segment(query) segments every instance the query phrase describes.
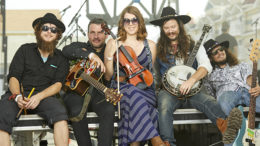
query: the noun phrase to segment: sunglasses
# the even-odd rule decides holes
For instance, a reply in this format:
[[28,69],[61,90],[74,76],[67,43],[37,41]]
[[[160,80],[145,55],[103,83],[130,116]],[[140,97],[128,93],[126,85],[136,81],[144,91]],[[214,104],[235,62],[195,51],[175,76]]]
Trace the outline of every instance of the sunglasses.
[[211,52],[212,56],[213,56],[217,55],[220,50],[221,52],[225,50],[225,48],[224,47],[220,47],[222,48],[216,49],[216,50]]
[[129,25],[130,23],[130,22],[134,25],[139,23],[137,22],[139,22],[137,18],[127,19],[129,18],[125,18],[123,19],[124,25]]
[[50,28],[51,33],[55,33],[53,34],[57,33],[57,28],[53,27],[49,27],[44,25],[42,27],[42,31],[46,32],[49,31]]

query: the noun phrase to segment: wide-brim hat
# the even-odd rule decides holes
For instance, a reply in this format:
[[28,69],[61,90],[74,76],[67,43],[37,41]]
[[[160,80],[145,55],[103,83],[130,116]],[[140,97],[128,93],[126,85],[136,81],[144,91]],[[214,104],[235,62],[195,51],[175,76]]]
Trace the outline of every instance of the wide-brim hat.
[[187,15],[177,15],[175,11],[175,9],[172,9],[174,8],[168,6],[168,7],[163,8],[162,13],[160,18],[149,22],[154,25],[159,26],[163,25],[163,24],[166,20],[173,19],[177,19],[183,22],[183,24],[184,24],[188,23],[191,19],[191,17]]
[[203,45],[207,53],[208,55],[212,49],[213,50],[215,47],[220,46],[224,46],[227,50],[229,47],[229,41],[224,41],[220,43],[219,42],[212,39],[210,39],[203,44],[205,45]]
[[40,17],[34,20],[32,24],[33,27],[33,29],[35,25],[39,23],[41,24],[50,23],[56,25],[56,28],[57,26],[60,30],[61,28],[62,34],[65,30],[65,26],[62,21],[58,20],[56,16],[54,14],[50,13],[46,13],[43,17]]

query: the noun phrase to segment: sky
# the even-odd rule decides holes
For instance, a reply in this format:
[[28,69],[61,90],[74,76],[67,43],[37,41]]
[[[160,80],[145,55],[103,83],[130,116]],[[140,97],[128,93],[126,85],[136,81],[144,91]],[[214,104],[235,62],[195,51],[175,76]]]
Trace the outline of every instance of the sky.
[[[70,23],[72,19],[78,11],[80,16],[78,23],[81,28],[82,26],[83,30],[87,30],[87,25],[89,21],[86,17],[86,7],[85,3],[83,6],[83,4],[86,0],[6,0],[6,9],[57,9],[61,11],[70,6],[71,7],[64,12],[66,13],[61,13],[62,16],[63,14],[62,20],[66,26],[67,28],[65,34],[66,34],[70,33],[67,31],[74,30],[73,26],[72,24],[69,28],[68,26]],[[179,14],[182,15],[187,14],[196,19],[204,15],[204,12],[205,6],[208,0],[200,0],[199,4],[198,1],[194,0],[179,0],[179,6],[180,10]],[[89,1],[90,9],[89,8],[90,13],[103,13],[103,11],[99,3],[99,0],[89,0],[87,1]],[[129,3],[133,0],[117,0],[118,4],[117,9],[117,14],[119,14]],[[103,0],[107,8],[108,11],[112,16],[113,14],[114,7],[113,6],[114,0]],[[140,0],[146,7],[147,9],[151,9],[152,6],[151,3],[152,0]],[[155,32],[153,31],[159,31],[159,29],[151,26],[147,26],[148,34],[148,40],[149,38],[149,31]],[[161,4],[162,0],[157,0],[157,11],[159,8],[159,4]],[[140,10],[145,18],[146,15],[147,16],[143,10]],[[150,39],[154,40],[155,38],[150,37]],[[82,9],[79,11],[79,9],[82,5]],[[115,28],[116,29],[112,30],[113,32],[117,29]],[[134,5],[138,6],[138,4]],[[175,7],[174,5],[171,6]],[[166,4],[168,3],[167,1]]]

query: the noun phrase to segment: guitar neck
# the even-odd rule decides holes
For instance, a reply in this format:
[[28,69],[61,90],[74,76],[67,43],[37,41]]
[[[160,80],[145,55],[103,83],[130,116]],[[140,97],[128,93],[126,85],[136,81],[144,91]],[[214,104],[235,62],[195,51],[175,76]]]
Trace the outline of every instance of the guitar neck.
[[[255,129],[255,111],[256,101],[256,97],[251,96],[250,99],[250,104],[248,118],[248,127],[251,129]],[[252,77],[251,88],[252,88],[256,87],[256,83],[257,71],[257,61],[253,61],[253,68]]]
[[82,73],[80,76],[81,78],[96,88],[104,92],[106,91],[107,87],[102,84],[95,79],[89,75],[85,73]]
[[194,61],[197,53],[201,44],[202,41],[206,33],[206,31],[203,31],[203,32],[199,40],[196,44],[191,53],[190,54],[190,55],[186,64],[188,66],[192,67]]

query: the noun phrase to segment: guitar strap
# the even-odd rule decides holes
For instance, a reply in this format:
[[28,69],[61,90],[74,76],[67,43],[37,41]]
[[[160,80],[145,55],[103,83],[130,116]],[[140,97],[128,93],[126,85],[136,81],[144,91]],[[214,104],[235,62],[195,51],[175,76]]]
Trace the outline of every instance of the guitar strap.
[[[83,119],[83,117],[84,117],[87,110],[87,108],[91,98],[90,92],[87,92],[85,95],[84,100],[81,111],[80,112],[77,116],[69,118],[69,120],[71,120],[73,122],[77,122]],[[92,91],[92,86],[91,89],[90,89],[87,91]]]

